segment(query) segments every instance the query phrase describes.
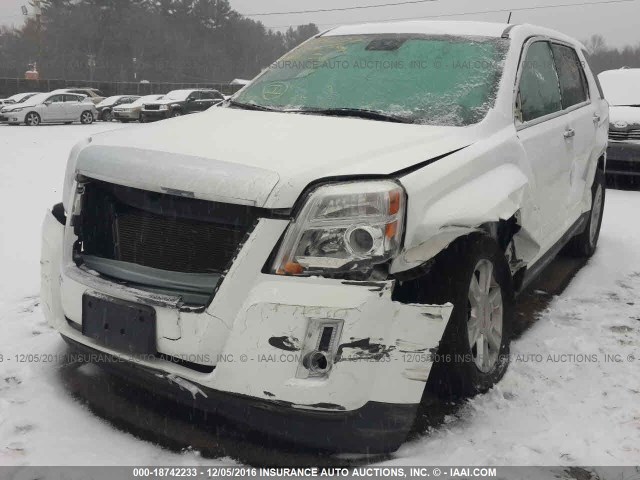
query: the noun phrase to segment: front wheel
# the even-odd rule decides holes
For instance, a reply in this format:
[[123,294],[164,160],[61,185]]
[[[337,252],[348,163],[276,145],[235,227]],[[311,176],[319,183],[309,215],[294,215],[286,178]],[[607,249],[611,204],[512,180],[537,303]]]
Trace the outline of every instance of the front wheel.
[[108,110],[103,113],[103,121],[107,122],[111,122],[112,121],[114,117],[112,111],[110,110]]
[[592,197],[592,204],[587,223],[583,232],[575,236],[565,247],[564,252],[575,257],[591,257],[595,252],[599,237],[603,216],[605,202],[606,186],[606,181],[604,173],[599,168],[596,172],[593,184],[591,189]]
[[26,125],[31,126],[36,126],[40,125],[41,121],[41,119],[39,115],[35,112],[31,112],[26,115],[25,120]]
[[514,304],[514,294],[511,273],[504,254],[495,240],[485,234],[475,234],[457,240],[437,256],[428,274],[421,282],[419,303],[452,303],[454,307],[438,349],[427,385],[427,390],[442,398],[453,399],[465,398],[486,391],[501,379],[507,370]]
[[81,123],[86,125],[88,124],[92,124],[94,119],[93,118],[93,114],[89,111],[84,111],[81,115]]
[[174,118],[182,116],[182,112],[178,111],[173,111],[170,116],[172,118]]

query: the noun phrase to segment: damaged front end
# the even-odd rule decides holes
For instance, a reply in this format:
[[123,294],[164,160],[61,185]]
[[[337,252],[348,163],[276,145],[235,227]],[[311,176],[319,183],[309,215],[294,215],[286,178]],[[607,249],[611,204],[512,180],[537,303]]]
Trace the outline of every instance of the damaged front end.
[[[78,175],[68,217],[50,214],[45,219],[42,258],[42,295],[46,317],[76,351],[93,355],[88,359],[187,404],[215,412],[268,434],[315,448],[347,452],[380,452],[394,450],[403,442],[411,426],[433,362],[432,354],[437,348],[453,307],[405,304],[392,300],[395,281],[388,273],[389,263],[398,250],[405,216],[405,194],[396,182],[367,182],[363,191],[356,182],[326,189],[294,220],[278,217],[261,208],[228,204],[127,187]],[[122,336],[116,343],[110,335],[115,327]],[[152,339],[140,351],[141,335]],[[360,215],[356,230],[348,216]],[[133,311],[136,321],[123,318]]]

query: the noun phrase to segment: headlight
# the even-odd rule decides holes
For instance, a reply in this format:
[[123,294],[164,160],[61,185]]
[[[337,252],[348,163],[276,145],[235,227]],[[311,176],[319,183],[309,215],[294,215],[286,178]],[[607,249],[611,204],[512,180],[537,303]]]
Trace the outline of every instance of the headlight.
[[406,199],[404,190],[397,182],[385,181],[359,181],[322,186],[313,191],[294,221],[288,228],[272,268],[272,272],[281,275],[303,275],[342,274],[352,272],[370,272],[375,265],[383,263],[399,253],[404,223]]
[[9,112],[13,113],[22,111],[25,108],[21,107],[19,108],[15,108],[8,110],[6,110],[6,113],[10,113]]
[[161,105],[159,109],[162,110],[168,110],[169,108],[169,106],[167,105]]

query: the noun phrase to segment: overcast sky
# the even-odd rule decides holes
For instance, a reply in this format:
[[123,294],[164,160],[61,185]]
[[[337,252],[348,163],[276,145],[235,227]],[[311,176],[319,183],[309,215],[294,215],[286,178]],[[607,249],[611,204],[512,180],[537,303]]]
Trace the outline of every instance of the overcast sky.
[[[610,46],[634,45],[640,43],[640,0],[618,3],[543,9],[513,12],[512,23],[532,23],[556,29],[582,40],[586,39],[595,33],[602,34]],[[527,8],[537,6],[580,3],[596,0],[482,0],[440,0],[431,2],[348,11],[252,17],[268,26],[282,29],[286,26],[314,22],[322,29],[341,23],[356,23],[409,17],[413,18],[490,10]],[[230,0],[231,6],[242,14],[338,8],[401,2],[405,0]],[[21,24],[20,5],[28,5],[28,0],[0,0],[0,24]],[[474,20],[506,22],[508,13],[470,14],[461,16],[441,17],[445,20]]]

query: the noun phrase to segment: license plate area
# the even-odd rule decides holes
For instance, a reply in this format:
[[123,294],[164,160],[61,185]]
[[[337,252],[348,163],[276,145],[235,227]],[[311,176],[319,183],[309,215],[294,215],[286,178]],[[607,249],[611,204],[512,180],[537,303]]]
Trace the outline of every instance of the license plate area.
[[82,333],[109,348],[131,354],[139,354],[152,355],[156,353],[156,312],[152,307],[111,297],[94,295],[85,293],[82,299]]

